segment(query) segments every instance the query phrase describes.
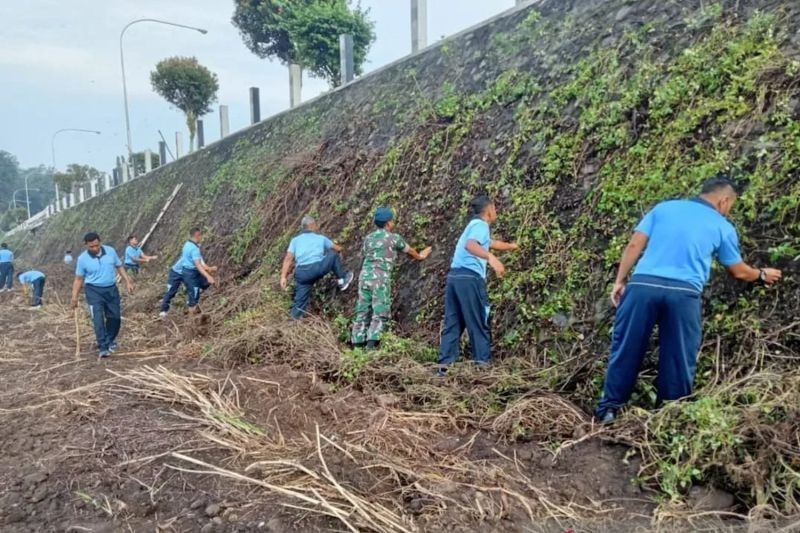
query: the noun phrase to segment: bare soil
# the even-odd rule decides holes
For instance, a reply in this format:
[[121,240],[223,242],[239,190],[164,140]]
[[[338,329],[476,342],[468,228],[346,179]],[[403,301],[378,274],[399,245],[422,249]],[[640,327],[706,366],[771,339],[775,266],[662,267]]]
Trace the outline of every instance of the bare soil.
[[[139,312],[125,317],[119,351],[107,360],[97,360],[87,319],[80,317],[80,354],[75,354],[75,321],[67,307],[54,303],[37,312],[26,307],[18,296],[3,294],[0,322],[0,425],[0,530],[5,532],[42,531],[342,531],[348,528],[339,520],[296,507],[300,502],[250,482],[232,479],[181,460],[173,452],[228,471],[254,476],[246,466],[271,451],[273,459],[285,451],[287,460],[313,460],[315,435],[325,435],[326,468],[339,485],[370,500],[395,502],[408,531],[611,531],[685,528],[651,521],[656,504],[636,483],[637,460],[626,460],[626,447],[606,443],[576,427],[576,440],[556,450],[535,442],[507,445],[493,436],[430,414],[395,410],[390,399],[334,386],[283,364],[266,364],[226,370],[209,363],[197,341],[174,341],[190,326],[180,312],[164,322]],[[218,431],[190,402],[166,401],[157,395],[133,391],[126,377],[138,371],[151,375],[192,376],[210,398],[216,394],[239,409],[250,427],[263,428],[269,438],[254,435],[255,448],[234,439],[235,431]],[[429,470],[440,477],[439,495],[426,494],[417,482],[404,485],[396,467],[394,478],[352,464],[402,448],[409,472]],[[514,502],[513,490],[499,473],[494,487],[476,476],[474,487],[463,481],[470,473],[453,474],[461,465],[479,465],[482,471],[514,472],[548,509],[536,508],[530,514]],[[362,455],[338,453],[357,441]],[[296,453],[305,445],[311,451],[305,459]],[[718,525],[714,529],[735,529],[738,524]]]

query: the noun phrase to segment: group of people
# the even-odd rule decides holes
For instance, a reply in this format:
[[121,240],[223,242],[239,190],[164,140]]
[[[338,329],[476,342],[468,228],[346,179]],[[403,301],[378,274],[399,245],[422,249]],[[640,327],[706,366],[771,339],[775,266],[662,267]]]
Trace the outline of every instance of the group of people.
[[[158,258],[157,256],[144,254],[136,235],[129,236],[123,262],[113,247],[102,244],[100,237],[97,233],[91,232],[84,236],[85,250],[77,259],[71,302],[73,308],[77,308],[79,296],[82,287],[89,308],[100,358],[107,358],[118,349],[117,338],[121,325],[121,301],[117,283],[118,278],[124,280],[129,294],[134,292],[134,283],[131,276],[137,276],[142,265]],[[188,296],[188,306],[191,313],[196,312],[201,292],[215,282],[211,273],[216,271],[216,267],[210,267],[204,261],[200,247],[203,232],[198,228],[192,228],[188,239],[183,246],[180,259],[170,268],[166,293],[161,303],[160,317],[166,316],[170,304],[182,285],[186,285]]]
[[[701,295],[710,275],[712,261],[715,257],[736,279],[770,285],[782,279],[782,271],[772,268],[754,268],[743,261],[735,228],[727,218],[739,194],[729,177],[718,176],[706,182],[697,198],[660,202],[645,215],[635,229],[621,259],[611,295],[616,312],[609,363],[596,417],[604,423],[613,422],[630,398],[654,328],[659,327],[658,402],[674,400],[691,394],[702,337]],[[484,366],[490,363],[492,348],[490,300],[486,280],[489,267],[501,278],[506,268],[494,253],[518,251],[519,245],[492,238],[491,226],[498,217],[495,203],[488,196],[477,196],[469,203],[470,218],[456,244],[447,276],[444,300],[444,321],[439,350],[438,374],[445,377],[449,366],[458,361],[463,331],[468,332],[474,364]],[[371,350],[377,348],[391,318],[393,272],[401,252],[420,262],[431,256],[430,246],[418,252],[395,231],[395,213],[383,206],[374,212],[374,230],[365,237],[362,247],[363,261],[358,283],[358,298],[351,333],[352,346]],[[130,293],[135,287],[129,275],[136,275],[141,265],[157,258],[143,253],[135,235],[129,237],[123,263],[113,248],[102,244],[96,232],[84,236],[85,250],[77,259],[71,305],[77,308],[80,289],[84,290],[93,321],[100,357],[107,357],[116,349],[121,317],[117,276],[124,280]],[[342,247],[320,233],[319,224],[308,214],[301,219],[301,232],[290,241],[281,269],[280,286],[287,291],[293,269],[294,293],[291,316],[297,320],[306,316],[315,283],[333,273],[340,291],[346,291],[356,276],[345,268],[341,259]],[[196,312],[202,292],[215,283],[216,268],[205,263],[200,245],[203,235],[201,229],[193,227],[177,261],[169,270],[166,292],[161,303],[160,316],[165,316],[181,286],[187,286],[189,312]],[[20,275],[20,281],[34,289],[34,301],[40,305],[45,276],[35,270]],[[11,285],[13,255],[4,244],[0,246],[0,282]]]
[[[756,268],[743,261],[736,230],[728,218],[739,193],[733,181],[721,174],[704,183],[698,197],[660,202],[640,220],[621,258],[610,299],[616,311],[610,356],[602,394],[595,415],[602,423],[612,423],[631,396],[655,326],[659,328],[659,355],[657,384],[657,403],[686,397],[692,393],[697,359],[702,343],[702,292],[710,277],[712,261],[716,258],[736,280],[771,285],[782,278],[782,272],[774,268]],[[488,267],[502,278],[506,268],[493,252],[518,251],[518,244],[492,239],[491,226],[497,218],[496,206],[488,196],[478,196],[469,203],[471,217],[457,242],[446,279],[444,324],[440,340],[438,374],[445,376],[449,366],[458,360],[463,332],[468,332],[474,364],[485,367],[491,360],[490,302],[486,282]],[[393,212],[381,207],[374,215],[376,230],[365,238],[362,250],[364,259],[359,281],[359,296],[351,338],[354,347],[376,348],[391,315],[392,273],[400,251],[422,261],[430,255],[430,247],[418,253],[394,232]],[[341,248],[319,233],[314,219],[304,216],[302,233],[291,241],[282,267],[281,286],[286,290],[291,266],[296,263],[293,317],[300,318],[306,313],[312,284],[333,271],[342,290],[347,289],[354,275],[344,270],[339,255]]]
[[[26,298],[30,292],[31,298],[31,307],[34,309],[41,309],[46,276],[42,272],[35,270],[29,270],[19,274],[18,279],[22,287]],[[14,268],[14,254],[8,247],[6,243],[0,243],[0,292],[8,292],[13,290]]]

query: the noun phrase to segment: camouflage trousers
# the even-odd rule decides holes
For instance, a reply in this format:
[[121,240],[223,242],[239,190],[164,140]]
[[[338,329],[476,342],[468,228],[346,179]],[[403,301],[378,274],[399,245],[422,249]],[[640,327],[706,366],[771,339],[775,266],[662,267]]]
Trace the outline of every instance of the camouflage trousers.
[[358,300],[355,319],[352,329],[352,344],[362,344],[368,341],[379,341],[384,330],[391,317],[391,284],[385,280],[360,280]]

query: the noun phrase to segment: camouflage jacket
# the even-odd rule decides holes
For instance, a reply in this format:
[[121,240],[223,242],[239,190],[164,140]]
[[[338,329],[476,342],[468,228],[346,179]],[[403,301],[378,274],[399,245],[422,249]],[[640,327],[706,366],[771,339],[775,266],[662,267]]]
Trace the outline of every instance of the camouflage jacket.
[[377,229],[366,237],[362,248],[364,259],[360,279],[365,281],[372,280],[390,280],[392,271],[399,252],[403,252],[408,246],[405,240],[399,235],[384,229]]

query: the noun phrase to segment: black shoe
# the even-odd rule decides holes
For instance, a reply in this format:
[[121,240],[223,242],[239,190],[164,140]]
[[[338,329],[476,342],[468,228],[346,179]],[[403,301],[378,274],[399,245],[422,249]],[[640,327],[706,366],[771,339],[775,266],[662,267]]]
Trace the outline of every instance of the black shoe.
[[380,342],[380,341],[373,340],[369,340],[366,345],[366,349],[372,351],[372,350],[376,350],[379,348]]
[[368,345],[364,342],[360,342],[356,343],[352,343],[352,347],[355,349],[362,349],[366,347]]
[[618,410],[611,408],[606,410],[606,411],[601,417],[599,422],[603,425],[607,425],[611,424],[615,422],[618,416]]

